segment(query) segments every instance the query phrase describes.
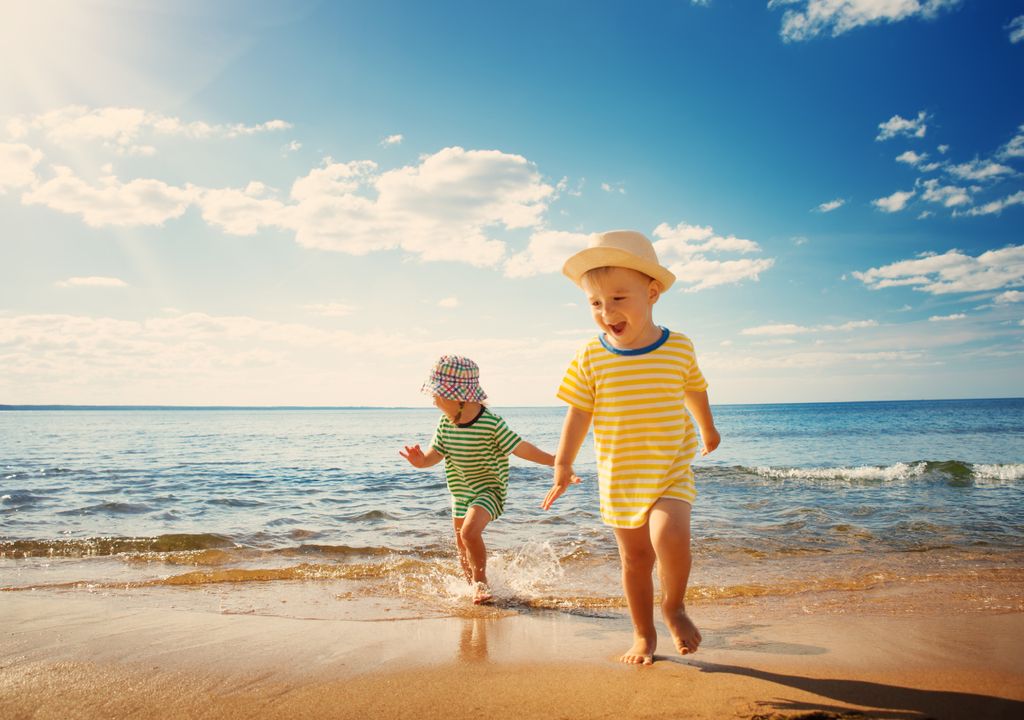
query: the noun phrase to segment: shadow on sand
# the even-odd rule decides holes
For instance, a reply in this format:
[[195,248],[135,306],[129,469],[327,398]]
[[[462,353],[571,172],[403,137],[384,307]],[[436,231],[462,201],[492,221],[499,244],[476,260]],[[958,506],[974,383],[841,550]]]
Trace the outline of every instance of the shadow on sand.
[[[748,667],[710,663],[692,659],[672,658],[678,662],[692,666],[709,673],[730,673],[762,680],[808,692],[840,702],[870,708],[859,712],[845,707],[832,707],[781,699],[761,703],[765,710],[785,712],[788,719],[795,712],[805,713],[794,717],[843,718],[851,717],[890,718],[895,720],[954,719],[972,720],[995,719],[1017,720],[1024,717],[1024,702],[991,696],[968,693],[917,689],[865,681],[818,678],[781,674]],[[760,717],[771,718],[774,713],[766,712]]]

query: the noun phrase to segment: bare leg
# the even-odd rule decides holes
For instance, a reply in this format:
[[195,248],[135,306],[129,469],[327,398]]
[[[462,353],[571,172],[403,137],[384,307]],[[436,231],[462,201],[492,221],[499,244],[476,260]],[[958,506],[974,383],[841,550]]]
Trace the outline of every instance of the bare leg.
[[467,550],[461,536],[461,529],[464,522],[464,518],[453,518],[453,523],[456,542],[460,564],[467,583],[472,584],[472,573],[470,564],[468,559]]
[[487,588],[486,565],[486,549],[482,536],[483,531],[491,519],[490,514],[483,507],[473,506],[469,508],[459,531],[459,536],[465,548],[472,582],[476,587],[474,600],[477,604],[488,601],[492,596]]
[[650,512],[648,522],[651,542],[656,553],[659,578],[662,594],[662,611],[664,620],[680,653],[685,654],[696,652],[702,638],[699,631],[685,611],[685,596],[691,567],[690,534],[690,523],[691,507],[689,503],[671,498],[661,498],[655,503]]
[[633,529],[614,529],[619,550],[622,569],[622,585],[629,609],[634,631],[634,642],[630,649],[620,657],[620,661],[629,664],[652,664],[657,642],[657,636],[653,616],[653,585],[652,572],[656,557],[647,526]]

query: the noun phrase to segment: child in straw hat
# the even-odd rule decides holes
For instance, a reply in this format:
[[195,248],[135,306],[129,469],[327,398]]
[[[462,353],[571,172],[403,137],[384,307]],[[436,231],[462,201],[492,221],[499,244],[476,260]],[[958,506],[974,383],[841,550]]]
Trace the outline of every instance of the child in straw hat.
[[681,655],[697,651],[701,634],[687,613],[684,602],[691,564],[690,541],[690,511],[696,492],[691,464],[699,444],[688,410],[693,416],[703,442],[702,456],[712,451],[721,443],[709,405],[706,382],[699,369],[693,345],[685,335],[654,324],[652,308],[676,277],[659,263],[653,245],[643,234],[631,231],[613,231],[594,236],[589,247],[568,259],[562,271],[584,291],[600,334],[580,348],[565,375],[556,395],[569,405],[556,455],[554,482],[541,506],[546,510],[563,493],[573,477],[572,464],[592,422],[597,457],[602,521],[613,528],[622,562],[622,582],[634,630],[634,643],[619,659],[632,664],[652,664],[657,641],[654,622],[652,570],[657,562],[663,618]]
[[453,522],[460,563],[467,580],[474,588],[474,603],[479,604],[491,599],[486,576],[486,549],[482,536],[485,527],[502,514],[507,494],[510,453],[529,461],[548,466],[553,466],[554,456],[523,440],[509,428],[503,419],[483,405],[486,395],[479,383],[479,369],[475,362],[465,357],[446,355],[438,359],[421,391],[433,396],[434,403],[442,412],[428,451],[424,453],[419,445],[407,446],[399,454],[417,468],[431,467],[444,459],[447,483],[451,494]]

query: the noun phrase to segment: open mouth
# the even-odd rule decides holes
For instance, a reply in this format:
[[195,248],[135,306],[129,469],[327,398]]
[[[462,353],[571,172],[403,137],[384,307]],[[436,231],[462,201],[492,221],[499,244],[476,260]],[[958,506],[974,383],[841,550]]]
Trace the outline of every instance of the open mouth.
[[611,331],[616,335],[620,335],[624,331],[626,327],[626,322],[620,322],[608,326]]

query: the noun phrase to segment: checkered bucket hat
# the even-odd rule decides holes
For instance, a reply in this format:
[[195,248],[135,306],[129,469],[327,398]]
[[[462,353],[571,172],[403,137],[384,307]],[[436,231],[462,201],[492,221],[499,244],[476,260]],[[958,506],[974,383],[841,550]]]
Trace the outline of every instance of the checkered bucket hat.
[[444,355],[436,361],[427,380],[421,387],[421,392],[432,395],[437,395],[446,399],[473,402],[482,402],[487,396],[479,384],[479,369],[476,363],[469,358],[451,355]]

